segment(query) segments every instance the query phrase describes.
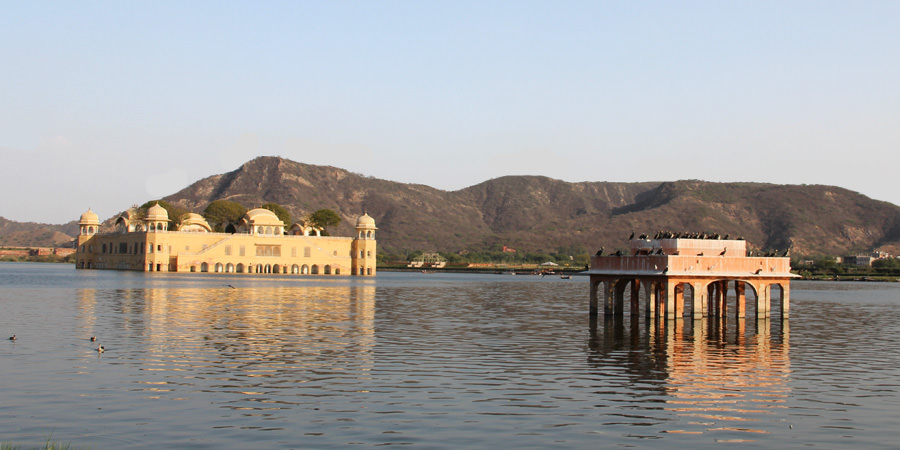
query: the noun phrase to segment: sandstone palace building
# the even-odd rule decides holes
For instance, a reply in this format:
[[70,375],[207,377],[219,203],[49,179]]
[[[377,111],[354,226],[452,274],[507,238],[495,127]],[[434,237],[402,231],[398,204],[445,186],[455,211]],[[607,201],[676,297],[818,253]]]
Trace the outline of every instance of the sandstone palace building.
[[80,228],[76,250],[76,268],[143,271],[150,272],[195,272],[304,275],[343,275],[374,276],[376,272],[375,220],[367,214],[360,216],[355,224],[356,235],[352,237],[321,236],[321,230],[296,224],[286,231],[284,223],[270,210],[261,208],[249,210],[233,228],[233,233],[213,232],[209,224],[200,214],[188,213],[174,231],[169,229],[170,221],[166,209],[156,204],[148,209],[145,215],[139,215],[136,210],[130,210],[117,218],[113,230],[101,232],[99,217],[90,210],[81,215],[79,223]]

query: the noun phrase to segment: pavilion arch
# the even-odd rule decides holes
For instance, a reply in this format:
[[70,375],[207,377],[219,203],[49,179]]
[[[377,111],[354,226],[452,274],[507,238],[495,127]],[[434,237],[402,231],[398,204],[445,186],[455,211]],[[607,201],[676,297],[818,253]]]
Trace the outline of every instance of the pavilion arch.
[[788,302],[786,302],[788,288],[784,285],[780,283],[770,283],[769,287],[768,297],[769,315],[779,315],[783,318],[789,316],[789,307]]
[[292,274],[298,274],[300,273],[300,269],[299,265],[295,264],[294,263],[291,267],[290,272]]
[[244,273],[245,271],[245,267],[243,263],[238,263],[235,267],[236,273]]
[[[638,317],[636,313],[640,311],[639,301],[640,295],[641,280],[637,278],[622,278],[611,282],[613,284],[612,289],[615,295],[612,307],[615,315],[623,315],[625,311],[625,305],[628,304],[629,314],[633,317]],[[626,294],[629,301],[626,303]]]
[[751,314],[759,317],[768,317],[769,306],[765,304],[767,296],[764,291],[769,283],[765,281],[734,278],[727,279],[715,279],[700,283],[696,286],[701,298],[698,303],[704,308],[703,315],[711,317],[725,317],[744,318]]
[[299,273],[306,275],[306,274],[310,274],[310,269],[308,265],[305,264],[301,266],[301,272]]
[[319,274],[319,266],[314,264],[314,265],[311,266],[311,274],[315,274],[313,275]]
[[235,271],[235,267],[233,263],[227,263],[225,267],[225,272],[228,273],[234,273]]
[[206,262],[202,262],[200,265],[200,272],[208,272],[209,270],[209,264]]
[[681,282],[675,284],[674,288],[676,315],[686,317],[701,318],[703,310],[696,297],[696,290],[693,284],[685,281]]
[[324,268],[323,273],[327,275],[330,275],[332,271],[332,269],[331,265],[325,265]]

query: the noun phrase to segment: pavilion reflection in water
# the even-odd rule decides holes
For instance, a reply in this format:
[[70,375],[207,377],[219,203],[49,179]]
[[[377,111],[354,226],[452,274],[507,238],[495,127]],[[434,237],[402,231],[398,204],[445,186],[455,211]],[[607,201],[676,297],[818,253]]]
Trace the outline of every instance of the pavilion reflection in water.
[[[790,356],[789,321],[778,318],[724,319],[716,317],[693,320],[645,320],[635,316],[629,319],[614,315],[591,321],[588,362],[599,370],[607,371],[611,368],[624,368],[630,386],[641,386],[638,390],[654,399],[648,409],[659,408],[687,419],[678,421],[680,429],[665,429],[664,433],[721,434],[724,442],[749,442],[768,432],[764,426],[755,426],[760,422],[771,422],[772,415],[782,411],[789,396]],[[667,421],[648,414],[641,418],[644,422],[655,422],[664,428]]]

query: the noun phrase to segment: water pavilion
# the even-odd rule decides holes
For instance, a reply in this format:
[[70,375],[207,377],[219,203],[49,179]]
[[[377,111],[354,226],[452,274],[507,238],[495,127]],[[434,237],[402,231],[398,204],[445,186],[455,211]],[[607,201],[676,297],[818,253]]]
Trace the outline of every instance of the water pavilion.
[[[624,314],[626,292],[630,294],[629,310],[633,318],[640,312],[640,298],[644,299],[643,309],[646,317],[671,319],[713,317],[733,317],[742,318],[746,316],[748,292],[755,300],[755,314],[757,318],[770,318],[774,309],[783,318],[789,317],[789,303],[790,279],[799,276],[790,273],[790,259],[786,253],[777,255],[748,256],[746,240],[693,235],[688,237],[657,234],[656,238],[642,237],[630,240],[630,252],[604,255],[602,250],[591,258],[590,268],[586,273],[590,275],[590,313],[592,317],[598,315],[600,298],[602,293],[605,316],[620,316]],[[733,293],[730,307],[728,299],[728,292]]]

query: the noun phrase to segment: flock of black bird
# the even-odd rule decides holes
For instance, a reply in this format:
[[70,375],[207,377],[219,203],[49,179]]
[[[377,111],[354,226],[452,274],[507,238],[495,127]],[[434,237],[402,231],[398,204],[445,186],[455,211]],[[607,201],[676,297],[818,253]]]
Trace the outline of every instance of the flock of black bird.
[[[726,233],[724,236],[717,233],[695,232],[676,232],[668,230],[661,230],[656,232],[652,239],[657,240],[664,239],[696,239],[719,240],[727,240],[731,237]],[[790,248],[782,251],[777,249],[764,251],[756,251],[755,256],[753,250],[748,250],[747,256],[772,257],[785,257],[790,256]],[[652,238],[648,234],[640,234],[637,238],[644,241]],[[603,256],[604,252],[604,248],[602,247],[596,252],[596,256]],[[620,249],[611,255],[618,256],[623,256],[624,254]],[[652,254],[659,255],[663,254],[663,249],[659,248]],[[635,234],[633,231],[627,240],[635,240]],[[743,236],[735,238],[735,240],[745,240]],[[719,255],[725,255],[726,250],[723,250]]]
[[[694,232],[676,232],[668,230],[661,230],[656,232],[652,239],[700,239],[723,240],[727,240],[731,237],[727,234],[721,235],[718,233]],[[651,239],[650,235],[642,234],[637,238],[642,240]],[[635,237],[635,233],[632,233],[628,240],[633,240]],[[744,237],[737,237],[736,240],[744,240]]]

